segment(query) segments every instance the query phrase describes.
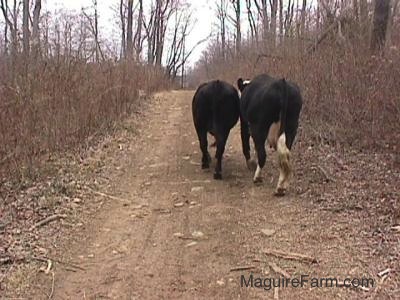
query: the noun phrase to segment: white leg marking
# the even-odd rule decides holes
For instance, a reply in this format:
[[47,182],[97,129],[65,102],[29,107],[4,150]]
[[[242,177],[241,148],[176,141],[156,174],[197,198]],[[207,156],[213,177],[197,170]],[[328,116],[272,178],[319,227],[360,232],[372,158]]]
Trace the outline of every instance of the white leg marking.
[[277,142],[278,158],[280,173],[277,187],[275,193],[278,195],[283,195],[285,192],[288,186],[288,180],[291,173],[290,158],[290,152],[286,145],[286,136],[284,132],[279,138]]
[[258,164],[257,167],[257,168],[254,175],[253,181],[256,182],[260,181],[261,177],[261,172],[262,170]]

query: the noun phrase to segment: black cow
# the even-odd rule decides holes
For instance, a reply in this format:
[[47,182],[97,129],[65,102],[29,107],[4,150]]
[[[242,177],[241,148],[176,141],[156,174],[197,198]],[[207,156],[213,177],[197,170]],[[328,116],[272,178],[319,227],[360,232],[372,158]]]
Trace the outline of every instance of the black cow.
[[240,111],[239,97],[238,92],[235,87],[223,81],[215,80],[199,86],[193,98],[192,105],[192,109],[194,125],[198,136],[202,153],[202,169],[209,168],[209,164],[211,160],[208,150],[207,132],[211,134],[215,137],[216,145],[216,157],[217,161],[214,175],[214,179],[222,179],[221,170],[221,164],[226,142],[229,135],[230,130],[234,127],[238,120]]
[[275,195],[280,196],[284,195],[288,186],[288,180],[291,174],[290,155],[290,151],[292,146],[298,129],[299,117],[302,106],[302,99],[299,87],[295,84],[284,79],[277,79],[265,74],[257,76],[250,81],[243,81],[243,79],[238,79],[238,87],[241,92],[241,96],[240,107],[243,120],[241,128],[241,133],[243,152],[249,168],[251,164],[249,138],[251,134],[254,143],[258,158],[258,164],[255,172],[253,181],[258,182],[262,180],[261,171],[265,164],[266,159],[265,142],[268,140],[269,145],[278,151],[280,174],[276,190]]

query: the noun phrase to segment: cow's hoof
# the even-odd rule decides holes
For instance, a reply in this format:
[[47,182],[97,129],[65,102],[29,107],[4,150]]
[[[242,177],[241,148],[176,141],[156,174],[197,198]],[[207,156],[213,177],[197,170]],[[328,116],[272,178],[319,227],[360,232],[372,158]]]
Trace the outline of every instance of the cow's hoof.
[[255,171],[257,167],[257,163],[252,159],[251,159],[246,162],[246,163],[249,170],[253,172]]
[[222,180],[222,174],[218,173],[214,173],[213,178],[216,180]]
[[258,178],[253,178],[253,183],[257,184],[258,183],[262,183],[263,181],[262,177],[256,177]]
[[210,165],[209,167],[209,163],[203,163],[201,167],[203,169],[209,169]]
[[275,196],[280,197],[284,196],[286,193],[286,189],[284,188],[277,188],[274,193]]

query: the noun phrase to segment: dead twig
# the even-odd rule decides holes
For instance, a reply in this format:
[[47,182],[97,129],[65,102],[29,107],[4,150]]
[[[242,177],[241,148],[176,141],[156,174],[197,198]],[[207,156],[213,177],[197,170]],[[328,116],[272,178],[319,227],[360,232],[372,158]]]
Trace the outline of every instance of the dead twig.
[[66,218],[67,216],[68,215],[60,214],[56,214],[51,216],[50,216],[40,221],[33,225],[30,229],[31,231],[36,228],[39,227],[40,227],[49,223],[56,220]]
[[253,262],[258,262],[267,263],[269,262],[264,260],[258,259],[253,259]]
[[271,262],[272,263],[268,263],[268,264],[273,271],[278,274],[280,274],[286,278],[290,278],[291,277],[289,273],[288,273],[277,265],[275,263]]
[[198,238],[194,237],[182,236],[178,236],[179,239],[186,240],[198,240]]
[[389,274],[391,270],[390,268],[387,269],[382,271],[377,274],[380,278],[379,283],[377,285],[376,289],[374,291],[374,295],[373,299],[376,299],[379,291],[382,287],[382,285],[384,282],[389,276]]
[[232,268],[231,267],[230,272],[236,271],[240,271],[253,269],[256,267],[254,266],[239,266],[237,267]]
[[60,264],[67,266],[84,271],[86,270],[86,269],[75,264],[67,262],[52,258],[46,257],[36,257],[32,256],[34,257],[30,257],[31,259],[43,262],[47,262],[49,260],[53,261]]
[[49,258],[47,261],[47,266],[46,268],[44,267],[41,268],[40,271],[43,271],[46,275],[49,274],[50,271],[52,267],[52,262]]
[[301,254],[297,253],[287,253],[282,251],[270,249],[264,249],[263,252],[267,255],[271,255],[276,257],[285,259],[298,261],[303,262],[314,263],[318,263],[318,262],[316,258]]
[[107,198],[119,201],[131,203],[132,202],[127,199],[122,198],[115,196],[107,194],[97,191],[94,190],[88,187],[85,188],[89,190],[89,191],[93,193],[104,197]]
[[52,281],[51,292],[48,298],[49,300],[52,299],[54,292],[54,287],[55,277],[54,272],[50,272],[52,273]]
[[389,273],[392,271],[390,270],[392,269],[388,268],[382,271],[377,274],[379,278],[380,277],[384,277],[386,274],[386,276],[390,274]]

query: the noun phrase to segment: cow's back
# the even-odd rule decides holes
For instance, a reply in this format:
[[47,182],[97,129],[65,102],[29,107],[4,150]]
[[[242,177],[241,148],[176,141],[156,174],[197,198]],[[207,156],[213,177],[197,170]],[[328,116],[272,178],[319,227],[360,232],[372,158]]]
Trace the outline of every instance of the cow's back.
[[262,74],[255,77],[242,93],[241,100],[241,109],[244,119],[251,122],[262,122],[263,119],[272,119],[274,122],[281,108],[281,103],[280,99],[281,95],[281,91],[278,80],[266,74]]
[[226,128],[232,128],[236,123],[239,117],[239,97],[235,88],[227,83],[219,80],[216,80],[200,85],[193,98],[192,107],[194,122],[208,127],[217,125]]

